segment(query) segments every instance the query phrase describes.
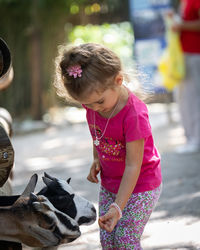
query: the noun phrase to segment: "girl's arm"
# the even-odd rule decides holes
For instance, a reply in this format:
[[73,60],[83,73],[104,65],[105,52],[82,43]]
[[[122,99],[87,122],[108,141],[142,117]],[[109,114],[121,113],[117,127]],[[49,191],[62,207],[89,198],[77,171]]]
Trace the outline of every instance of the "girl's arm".
[[93,157],[95,159],[93,160],[98,159],[98,154],[95,146],[94,145],[93,143]]
[[91,182],[96,183],[100,182],[99,181],[97,176],[100,171],[100,164],[97,151],[96,152],[96,148],[93,144],[93,160],[94,158],[92,165],[90,169],[89,176],[88,174],[87,179]]
[[134,189],[138,179],[140,172],[143,159],[144,147],[144,139],[140,139],[142,140],[132,141],[134,142],[128,142],[126,145],[126,165],[125,169],[120,185],[116,198],[115,203],[117,203],[119,207],[120,207],[122,211],[126,205],[127,202]]
[[[126,144],[126,165],[125,169],[120,185],[115,201],[115,202],[119,207],[122,211],[126,205],[127,202],[133,191],[138,179],[140,172],[143,159],[144,145],[144,139],[143,139],[135,141],[129,142]],[[99,224],[102,229],[104,229],[109,232],[112,232],[119,219],[119,214],[118,210],[114,207],[112,206],[107,213],[103,216],[99,218]]]

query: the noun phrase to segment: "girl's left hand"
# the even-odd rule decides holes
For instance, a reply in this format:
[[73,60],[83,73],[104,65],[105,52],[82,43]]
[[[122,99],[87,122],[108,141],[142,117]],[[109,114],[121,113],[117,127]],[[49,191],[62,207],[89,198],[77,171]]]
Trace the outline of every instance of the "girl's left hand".
[[112,232],[119,219],[119,214],[117,210],[113,207],[111,207],[107,213],[99,218],[98,222],[100,227],[110,233]]

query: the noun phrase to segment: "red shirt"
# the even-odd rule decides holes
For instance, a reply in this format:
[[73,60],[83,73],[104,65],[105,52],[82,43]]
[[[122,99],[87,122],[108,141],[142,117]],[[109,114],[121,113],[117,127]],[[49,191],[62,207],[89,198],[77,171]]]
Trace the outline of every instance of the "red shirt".
[[[196,53],[200,54],[200,31],[189,31],[183,30],[181,33],[181,40],[183,51],[187,53]],[[182,0],[182,19],[185,21],[194,21],[200,19],[199,15],[200,7],[200,0]]]

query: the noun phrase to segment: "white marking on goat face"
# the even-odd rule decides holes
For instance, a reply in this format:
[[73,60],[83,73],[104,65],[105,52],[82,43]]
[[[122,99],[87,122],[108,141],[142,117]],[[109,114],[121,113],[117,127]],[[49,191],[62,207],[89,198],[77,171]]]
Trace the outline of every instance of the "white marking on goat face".
[[59,179],[59,183],[63,189],[71,195],[73,194],[74,196],[73,201],[75,205],[76,209],[76,213],[75,220],[80,225],[84,224],[87,225],[94,223],[96,219],[96,210],[93,204],[86,199],[74,193],[73,189],[72,188],[66,181],[60,180]]
[[[57,230],[57,237],[58,235],[60,239],[60,243],[67,243],[77,238],[81,235],[79,228],[79,227],[76,221],[67,215],[56,209],[52,204],[46,197],[42,196],[43,200],[44,199],[43,203],[46,205],[46,210],[47,208],[46,214],[52,218],[56,221],[56,226],[58,227],[54,230]],[[35,205],[38,209],[37,205],[38,202],[34,202]],[[41,212],[45,211],[42,208]]]

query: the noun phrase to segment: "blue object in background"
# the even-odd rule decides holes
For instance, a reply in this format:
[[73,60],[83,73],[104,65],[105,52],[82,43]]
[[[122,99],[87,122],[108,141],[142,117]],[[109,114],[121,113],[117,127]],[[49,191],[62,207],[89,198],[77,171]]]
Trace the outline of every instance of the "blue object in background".
[[165,31],[165,25],[164,16],[167,11],[171,10],[171,0],[129,0],[130,17],[132,25],[133,25],[135,42],[134,46],[134,57],[137,67],[139,75],[139,79],[143,86],[145,90],[156,93],[162,93],[167,91],[160,83],[159,75],[157,70],[157,66],[163,50],[166,46]]

